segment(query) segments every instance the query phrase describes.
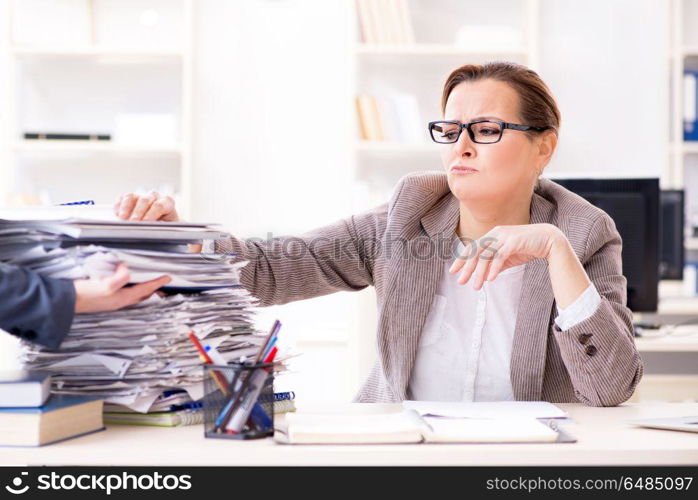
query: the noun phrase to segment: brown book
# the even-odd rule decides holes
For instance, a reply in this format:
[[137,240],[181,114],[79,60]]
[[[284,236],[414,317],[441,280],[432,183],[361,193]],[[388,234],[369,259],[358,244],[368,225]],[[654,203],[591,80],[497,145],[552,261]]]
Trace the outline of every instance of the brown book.
[[385,140],[384,130],[381,115],[378,109],[377,101],[374,96],[368,96],[370,113],[370,119],[372,140],[381,141]]
[[369,140],[369,135],[366,113],[364,100],[364,96],[357,96],[355,100],[357,115],[357,121],[359,126],[360,140]]

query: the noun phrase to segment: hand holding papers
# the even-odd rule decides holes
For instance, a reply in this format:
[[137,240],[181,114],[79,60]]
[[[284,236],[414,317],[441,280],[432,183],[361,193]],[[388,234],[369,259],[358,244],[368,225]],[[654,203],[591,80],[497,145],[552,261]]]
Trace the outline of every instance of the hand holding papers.
[[129,281],[129,272],[124,264],[119,264],[113,274],[104,278],[84,280],[77,280],[74,284],[76,293],[75,312],[79,313],[114,310],[138,303],[150,296],[157,290],[171,282],[171,278],[167,276],[162,276],[153,280],[130,287],[124,288]]
[[253,324],[257,301],[239,283],[239,270],[246,262],[236,262],[233,255],[207,255],[186,253],[186,244],[204,239],[222,237],[221,233],[208,224],[165,222],[98,221],[73,218],[54,220],[16,217],[16,220],[0,220],[0,261],[28,267],[46,276],[76,280],[103,277],[114,273],[121,261],[129,267],[129,283],[142,283],[164,275],[171,276],[167,296],[152,295],[148,300],[119,310],[76,314],[71,330],[58,350],[51,350],[27,343],[23,344],[23,360],[29,369],[43,368],[53,374],[53,392],[68,394],[97,395],[112,403],[124,405],[145,412],[165,389],[180,388],[188,390],[194,400],[203,397],[203,376],[196,349],[186,335],[190,331],[228,362],[256,353],[264,340]]

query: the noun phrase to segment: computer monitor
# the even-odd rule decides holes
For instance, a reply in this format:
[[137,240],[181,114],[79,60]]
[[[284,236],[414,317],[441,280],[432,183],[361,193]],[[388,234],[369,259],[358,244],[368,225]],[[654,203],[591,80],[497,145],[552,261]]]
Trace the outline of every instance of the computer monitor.
[[660,221],[660,279],[682,280],[685,261],[684,238],[685,213],[684,206],[684,190],[661,190],[660,195],[661,216]]
[[627,305],[632,311],[653,312],[657,311],[658,294],[660,238],[659,180],[655,178],[600,179],[573,179],[553,178],[552,180],[584,198],[594,205],[603,210],[613,219],[623,242],[622,249],[622,263],[623,273],[627,280]]

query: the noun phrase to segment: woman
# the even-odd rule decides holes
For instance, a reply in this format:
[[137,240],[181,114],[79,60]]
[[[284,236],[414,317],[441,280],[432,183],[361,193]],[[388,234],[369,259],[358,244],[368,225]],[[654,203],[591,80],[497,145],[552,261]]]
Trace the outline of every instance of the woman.
[[43,276],[29,269],[0,263],[0,294],[2,301],[0,308],[0,328],[20,338],[54,349],[58,348],[70,329],[74,313],[116,310],[140,302],[171,281],[171,277],[165,276],[129,287],[125,287],[129,280],[129,271],[123,263],[119,265],[113,275],[98,279],[76,280],[56,279]]
[[[355,402],[391,402],[405,399],[474,401],[499,400],[540,400],[610,406],[627,401],[642,376],[642,364],[634,344],[630,311],[626,306],[626,281],[621,271],[621,239],[609,215],[553,182],[539,177],[556,148],[560,114],[549,89],[535,72],[513,63],[492,63],[483,66],[469,64],[453,71],[444,85],[441,104],[443,119],[429,124],[431,139],[442,144],[441,158],[446,173],[415,173],[402,178],[388,203],[300,236],[260,243],[231,237],[215,244],[216,251],[235,252],[250,262],[241,272],[242,283],[266,305],[281,304],[344,290],[359,290],[371,285],[376,286],[379,314],[377,345],[379,357]],[[152,194],[145,197],[127,195],[117,202],[116,211],[124,219],[177,220],[172,201]],[[459,250],[455,260],[450,249]]]

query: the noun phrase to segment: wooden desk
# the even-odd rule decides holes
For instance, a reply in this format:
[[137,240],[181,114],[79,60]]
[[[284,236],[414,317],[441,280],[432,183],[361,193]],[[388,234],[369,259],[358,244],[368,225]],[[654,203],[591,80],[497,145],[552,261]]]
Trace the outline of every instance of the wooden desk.
[[[360,445],[280,445],[269,439],[244,442],[204,438],[202,425],[174,428],[156,428],[125,426],[112,426],[106,431],[40,448],[0,448],[0,465],[141,465],[145,466],[226,465],[476,465],[484,466],[505,465],[698,465],[698,433],[667,431],[638,428],[625,423],[628,419],[698,415],[698,403],[673,403],[635,404],[629,403],[619,407],[597,408],[576,404],[559,404],[575,420],[565,428],[579,440],[573,444],[532,444],[472,445],[450,444]],[[362,412],[399,410],[399,405],[375,405],[356,404],[332,408],[341,412]]]

